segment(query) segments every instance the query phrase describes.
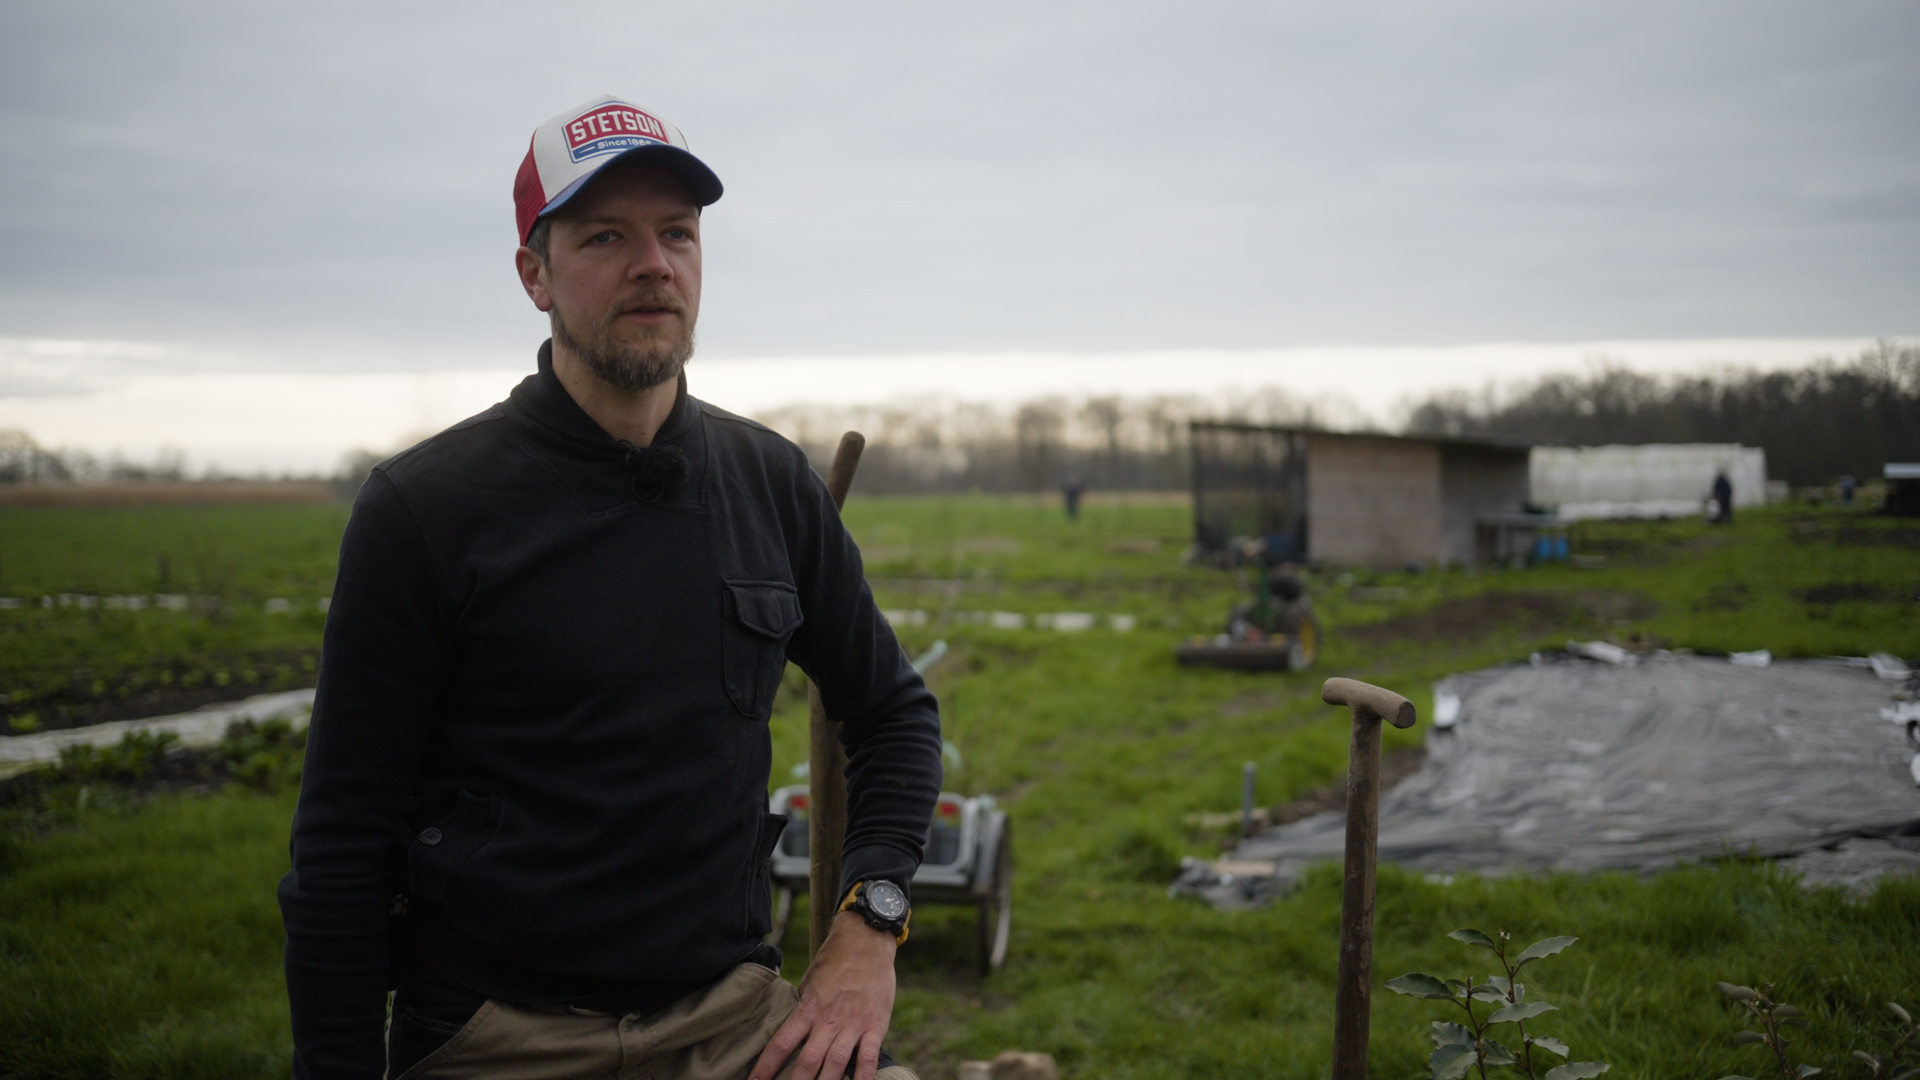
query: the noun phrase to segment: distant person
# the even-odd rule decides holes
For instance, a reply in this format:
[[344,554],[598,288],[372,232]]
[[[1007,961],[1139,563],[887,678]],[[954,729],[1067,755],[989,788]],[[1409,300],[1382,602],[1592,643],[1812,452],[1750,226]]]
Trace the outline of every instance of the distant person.
[[[895,1001],[894,959],[942,777],[937,705],[872,599],[857,548],[801,449],[763,426],[690,397],[686,373],[702,291],[702,210],[721,197],[721,183],[674,128],[634,104],[603,96],[539,125],[514,182],[518,280],[551,327],[532,372],[501,403],[374,467],[358,493],[343,538],[281,903],[296,1079],[337,1080],[642,1076],[655,1080],[906,1080],[881,1047]],[[787,819],[768,814],[771,710],[789,659],[814,679],[848,754],[848,814],[838,912],[799,989],[783,979],[771,931],[768,859]]]
[[1733,490],[1731,482],[1724,472],[1718,472],[1712,486],[1712,499],[1715,504],[1715,513],[1713,519],[1715,523],[1726,524],[1731,522],[1733,510]]
[[1084,489],[1082,481],[1076,476],[1069,476],[1062,487],[1066,514],[1070,520],[1077,520],[1080,502]]
[[1840,497],[1843,505],[1851,505],[1855,495],[1857,484],[1856,479],[1849,474],[1843,474],[1838,483]]

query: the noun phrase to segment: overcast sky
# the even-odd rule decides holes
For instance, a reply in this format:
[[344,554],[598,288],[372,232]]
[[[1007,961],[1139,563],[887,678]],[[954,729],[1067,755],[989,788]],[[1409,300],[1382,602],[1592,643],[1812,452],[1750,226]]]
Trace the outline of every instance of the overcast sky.
[[325,467],[344,449],[449,422],[505,392],[546,330],[513,277],[512,179],[535,124],[604,92],[624,96],[678,124],[728,187],[705,221],[706,275],[695,391],[736,408],[922,391],[1000,400],[1030,392],[1219,392],[1254,384],[1347,399],[1382,419],[1390,403],[1441,385],[1509,381],[1600,354],[1659,371],[1726,362],[1776,367],[1920,332],[1920,12],[1914,3],[1432,1],[1406,4],[1102,3],[308,3],[20,0],[0,6],[0,421],[45,441],[144,454],[163,444],[229,468]]
[[1091,351],[1710,337],[1862,337],[1920,331],[1920,7],[1910,3],[1442,3],[1379,4],[1093,3],[183,3],[25,0],[0,9],[0,336],[195,344],[245,365],[361,370],[395,364],[456,367],[524,357],[543,329],[511,277],[511,180],[534,124],[604,91],[626,96],[676,122],[729,188],[709,214],[703,353],[715,357],[1040,350]]

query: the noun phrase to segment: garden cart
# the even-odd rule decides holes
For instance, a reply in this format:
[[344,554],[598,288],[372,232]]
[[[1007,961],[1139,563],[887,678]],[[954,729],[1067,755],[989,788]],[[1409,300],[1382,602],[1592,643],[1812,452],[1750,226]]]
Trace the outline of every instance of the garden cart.
[[[917,907],[932,904],[963,905],[977,908],[978,968],[984,975],[1002,966],[1006,957],[1012,910],[1012,851],[1009,818],[990,795],[970,797],[944,792],[939,797],[928,836],[925,858],[912,880],[912,900]],[[775,895],[773,928],[768,940],[777,943],[784,938],[795,894],[810,888],[809,788],[804,784],[779,788],[772,796],[770,811],[790,817],[771,857],[771,876]]]

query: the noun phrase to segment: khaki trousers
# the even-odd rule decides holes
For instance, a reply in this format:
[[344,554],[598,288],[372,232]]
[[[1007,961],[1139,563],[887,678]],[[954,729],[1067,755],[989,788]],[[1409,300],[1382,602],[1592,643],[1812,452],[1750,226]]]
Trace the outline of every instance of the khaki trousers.
[[[768,967],[746,962],[714,985],[655,1014],[621,1016],[573,1010],[565,1006],[526,1006],[488,1000],[450,1041],[402,1074],[402,1080],[742,1080],[797,1004],[798,990]],[[917,1080],[914,1073],[899,1065],[880,1070],[876,1080]],[[783,1080],[791,1074],[791,1061],[778,1075]]]

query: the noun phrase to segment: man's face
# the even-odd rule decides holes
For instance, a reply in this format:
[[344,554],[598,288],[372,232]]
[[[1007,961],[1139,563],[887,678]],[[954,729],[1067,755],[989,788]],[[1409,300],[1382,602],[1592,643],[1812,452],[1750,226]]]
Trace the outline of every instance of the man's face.
[[551,217],[547,260],[522,247],[516,257],[524,288],[539,309],[549,313],[556,345],[571,349],[601,379],[620,391],[635,392],[675,379],[692,354],[701,285],[700,210],[677,178],[653,166],[610,165],[564,208]]

